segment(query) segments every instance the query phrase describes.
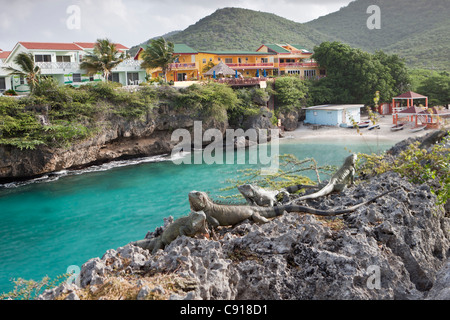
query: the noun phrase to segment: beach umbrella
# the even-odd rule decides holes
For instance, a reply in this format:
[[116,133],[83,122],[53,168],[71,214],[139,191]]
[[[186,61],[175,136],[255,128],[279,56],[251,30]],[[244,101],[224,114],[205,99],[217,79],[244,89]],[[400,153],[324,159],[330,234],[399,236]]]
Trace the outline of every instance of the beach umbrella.
[[213,78],[216,79],[216,73],[217,72],[213,71]]
[[261,76],[259,74],[259,70],[257,70],[256,73],[256,77],[257,77]]
[[238,78],[238,71],[236,69],[235,74],[235,78]]
[[263,76],[266,77],[267,75],[265,68],[263,71]]

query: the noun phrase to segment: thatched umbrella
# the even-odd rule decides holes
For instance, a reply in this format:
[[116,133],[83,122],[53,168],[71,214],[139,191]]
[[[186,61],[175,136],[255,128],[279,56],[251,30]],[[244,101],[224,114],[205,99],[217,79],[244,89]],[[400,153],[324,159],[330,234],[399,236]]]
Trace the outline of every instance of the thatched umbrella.
[[205,73],[203,74],[206,76],[211,76],[215,75],[217,76],[221,75],[225,77],[228,76],[235,76],[236,72],[236,71],[229,67],[222,61],[221,62],[209,70]]

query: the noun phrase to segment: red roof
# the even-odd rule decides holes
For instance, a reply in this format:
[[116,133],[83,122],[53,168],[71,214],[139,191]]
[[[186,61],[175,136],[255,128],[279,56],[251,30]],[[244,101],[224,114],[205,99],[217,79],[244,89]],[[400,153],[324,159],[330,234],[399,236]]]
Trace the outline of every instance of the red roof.
[[0,52],[0,59],[6,59],[9,55],[11,51],[4,51]]
[[[74,43],[81,47],[85,49],[90,49],[94,48],[95,44],[94,42],[76,42]],[[116,49],[128,50],[129,48],[121,44],[117,43],[115,43]]]
[[413,106],[411,107],[410,107],[406,109],[399,112],[397,113],[402,114],[417,114],[423,112],[424,109],[419,107]]
[[436,107],[431,107],[433,108],[428,108],[428,109],[421,112],[419,113],[422,114],[429,114],[442,115],[446,115],[450,114],[450,111],[443,109],[438,108]]
[[75,50],[81,50],[83,49],[74,43],[57,43],[35,42],[19,42],[21,45],[28,49],[43,50],[66,50],[70,51]]
[[410,91],[393,98],[396,99],[416,99],[427,98],[427,97],[411,91]]

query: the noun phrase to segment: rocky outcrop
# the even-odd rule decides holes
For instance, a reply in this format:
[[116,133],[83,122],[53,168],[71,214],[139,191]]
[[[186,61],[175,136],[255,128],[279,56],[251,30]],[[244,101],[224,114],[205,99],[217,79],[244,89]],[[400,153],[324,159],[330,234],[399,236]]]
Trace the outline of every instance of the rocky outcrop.
[[[219,240],[179,237],[164,249],[152,255],[147,251],[131,245],[107,251],[103,257],[91,259],[81,267],[80,288],[63,286],[41,295],[42,299],[66,298],[72,300],[75,296],[83,296],[83,292],[100,292],[105,285],[116,279],[130,283],[137,278],[160,274],[173,274],[191,283],[191,287],[171,298],[200,299],[437,299],[448,297],[448,261],[450,253],[450,219],[441,208],[435,205],[435,197],[427,185],[412,185],[394,173],[385,173],[338,194],[330,195],[320,200],[308,200],[308,205],[323,209],[353,205],[392,188],[400,188],[351,214],[332,218],[322,218],[307,214],[287,213],[262,225],[247,220],[234,227],[219,229]],[[156,288],[144,289],[140,297]]]
[[193,134],[194,121],[202,121],[203,131],[209,128],[218,128],[223,134],[228,126],[227,121],[218,121],[213,118],[206,118],[189,109],[173,108],[163,105],[148,113],[145,119],[131,120],[113,115],[109,115],[99,121],[101,123],[99,133],[84,141],[76,143],[68,148],[51,148],[47,146],[39,146],[33,150],[21,150],[10,146],[0,145],[0,183],[30,178],[65,169],[79,168],[115,160],[157,155],[169,153],[178,142],[170,140],[173,130],[180,128],[188,129]]
[[278,115],[278,119],[281,120],[281,124],[284,128],[284,130],[289,131],[293,131],[297,129],[299,124],[299,112],[295,110],[289,112],[285,114],[281,113]]

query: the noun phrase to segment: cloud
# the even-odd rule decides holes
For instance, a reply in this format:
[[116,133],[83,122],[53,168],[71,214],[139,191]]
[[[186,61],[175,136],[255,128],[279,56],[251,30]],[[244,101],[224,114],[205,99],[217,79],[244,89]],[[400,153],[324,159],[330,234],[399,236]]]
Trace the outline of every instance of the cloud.
[[[7,50],[11,49],[18,41],[52,41],[57,42],[94,41],[99,38],[107,37],[114,41],[129,46],[141,43],[149,38],[157,36],[176,30],[182,30],[195,23],[202,18],[223,7],[240,7],[259,11],[270,12],[297,22],[305,22],[337,10],[341,7],[346,5],[352,0],[195,0],[191,1],[181,0],[166,0],[162,1],[148,0],[16,0],[0,0],[0,48]],[[68,29],[66,23],[69,16],[66,11],[67,7],[73,5],[79,6],[81,17],[81,29]]]

